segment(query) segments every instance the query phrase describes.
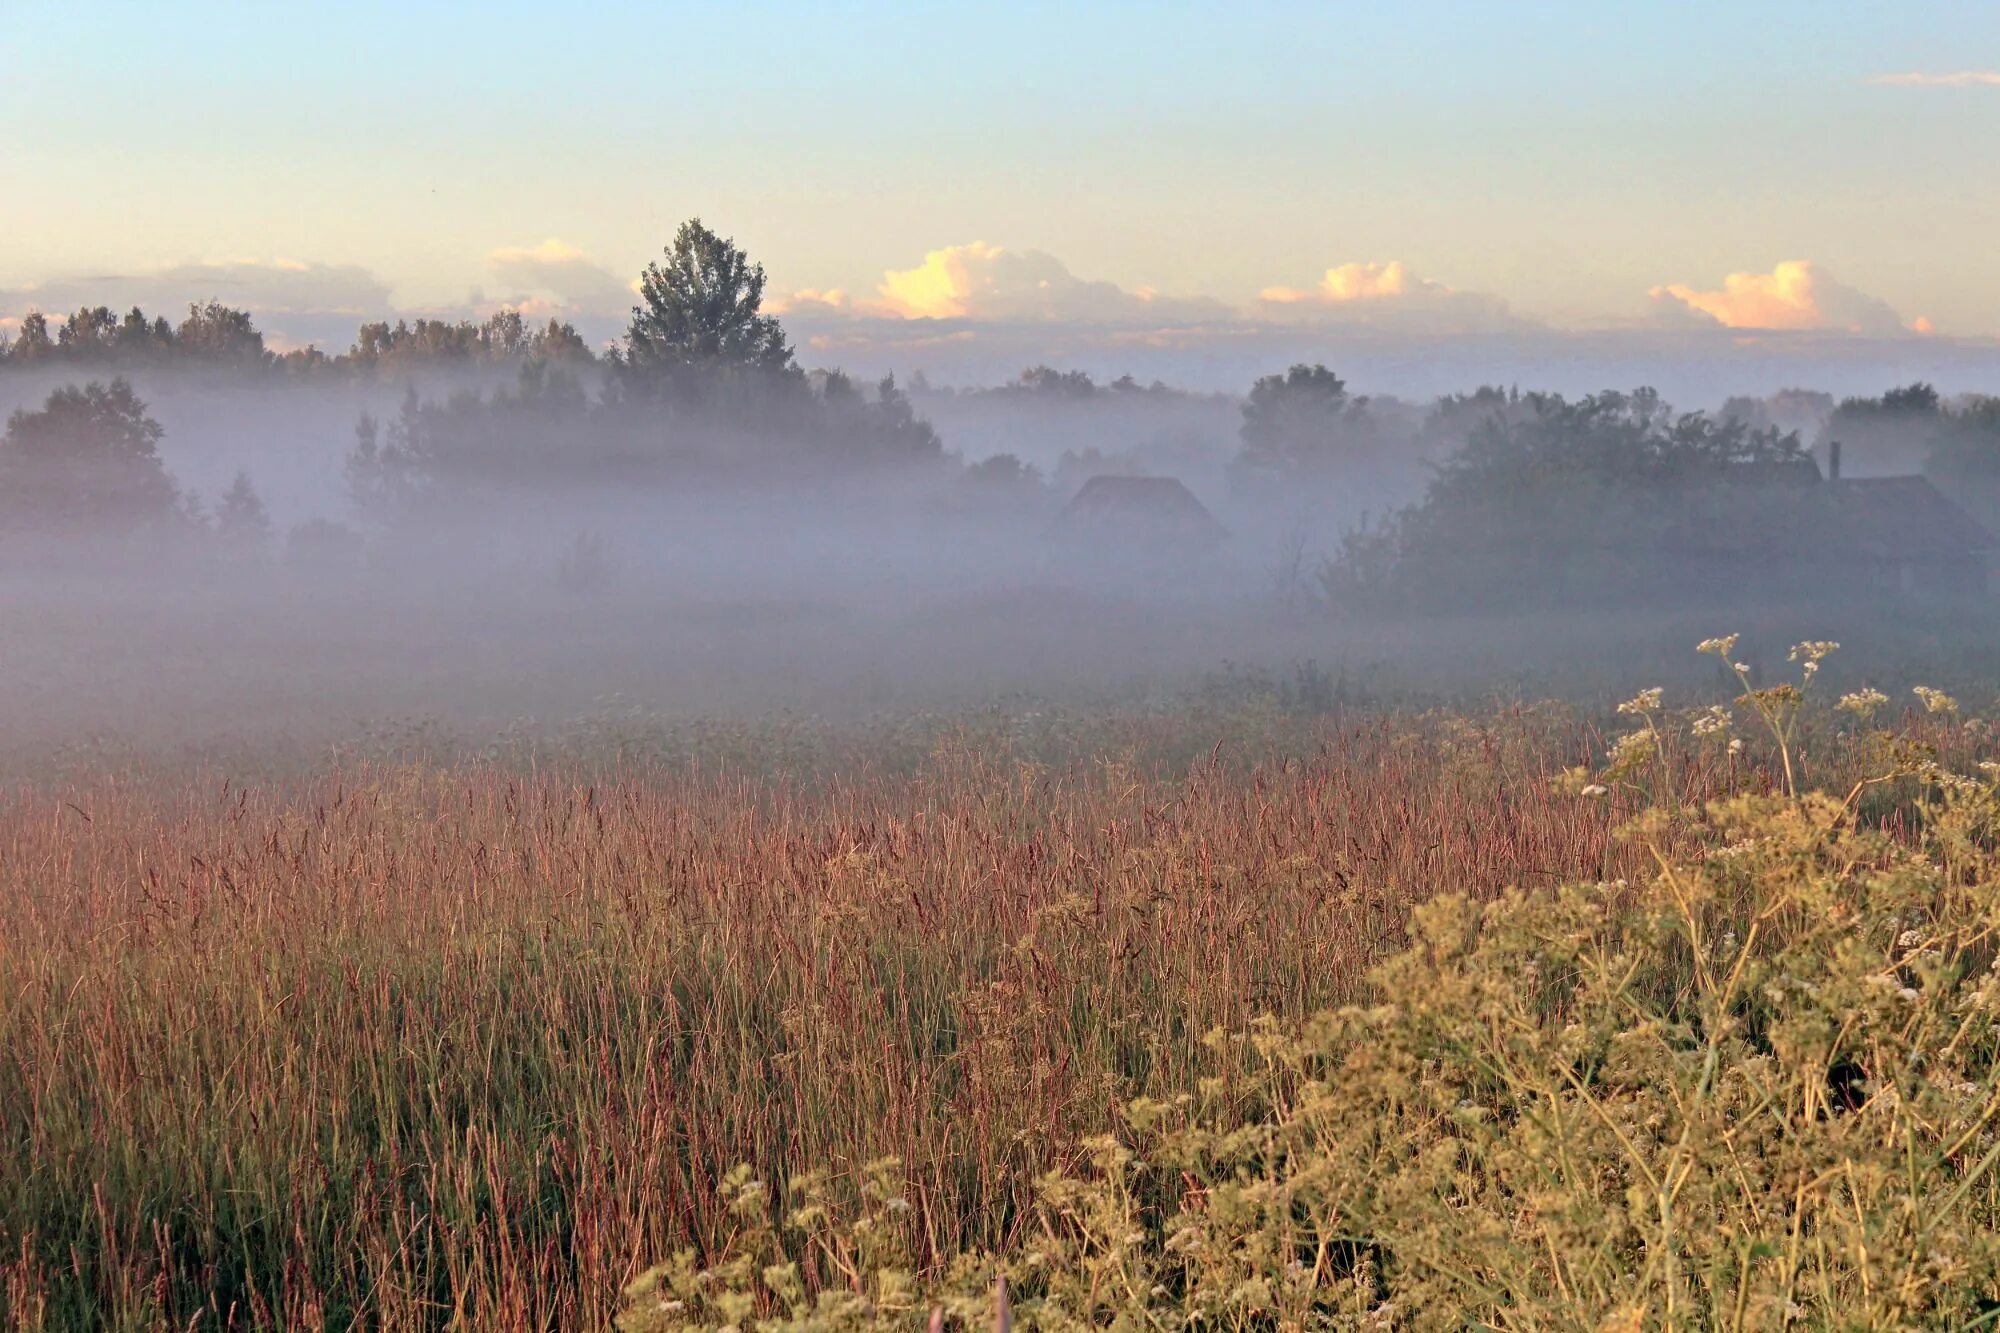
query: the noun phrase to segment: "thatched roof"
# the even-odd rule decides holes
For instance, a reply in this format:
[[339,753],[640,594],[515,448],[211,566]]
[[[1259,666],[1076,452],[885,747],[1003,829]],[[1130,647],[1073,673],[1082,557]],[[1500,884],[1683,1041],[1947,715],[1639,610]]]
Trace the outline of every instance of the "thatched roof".
[[1685,552],[1765,557],[1866,560],[1888,564],[1979,560],[2000,549],[1996,539],[1923,476],[1843,479],[1807,487],[1788,484],[1754,484],[1709,489],[1684,496],[1670,540]]
[[1179,479],[1168,477],[1122,476],[1100,475],[1090,478],[1054,521],[1050,535],[1062,540],[1132,544],[1212,544],[1228,536],[1226,530]]
[[1838,480],[1829,485],[1836,539],[1855,553],[1886,559],[1956,559],[1993,553],[1997,545],[1992,534],[1921,475]]

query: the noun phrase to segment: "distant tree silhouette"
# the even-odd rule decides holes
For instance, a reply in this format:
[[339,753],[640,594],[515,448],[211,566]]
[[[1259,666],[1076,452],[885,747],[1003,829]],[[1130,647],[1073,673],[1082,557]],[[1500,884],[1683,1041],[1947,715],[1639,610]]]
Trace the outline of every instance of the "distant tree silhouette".
[[1698,413],[1677,414],[1651,389],[1593,394],[1573,401],[1556,394],[1491,395],[1484,405],[1486,414],[1460,449],[1438,466],[1422,503],[1348,536],[1327,580],[1337,595],[1404,607],[1424,602],[1462,607],[1592,604],[1627,596],[1672,594],[1675,568],[1662,555],[1690,524],[1748,528],[1784,510],[1785,496],[1821,494],[1818,471],[1795,434]]
[[1324,365],[1295,364],[1284,374],[1257,379],[1243,405],[1239,437],[1243,447],[1242,462],[1252,468],[1320,466],[1337,460],[1368,432],[1367,400],[1350,397],[1344,382]]
[[501,309],[483,322],[432,320],[363,323],[344,361],[365,368],[430,366],[438,367],[537,360],[583,365],[594,358],[572,325],[552,318],[544,328],[530,329],[517,309]]
[[69,359],[85,363],[110,361],[117,353],[118,319],[107,306],[81,308],[69,317],[59,331],[57,338],[57,349]]
[[262,547],[271,536],[271,524],[265,506],[246,472],[239,471],[218,503],[215,514],[216,534],[227,542],[240,547]]
[[178,492],[160,462],[156,446],[164,433],[125,379],[119,378],[106,385],[98,382],[56,389],[39,411],[18,410],[9,418],[4,439],[0,439],[0,514],[12,528],[94,527],[128,530],[172,519],[177,513]]
[[172,327],[163,316],[149,321],[142,309],[135,305],[122,319],[116,333],[115,346],[118,357],[124,360],[156,360],[173,351],[175,339]]
[[1022,371],[1012,387],[1040,397],[1067,399],[1082,399],[1092,397],[1097,391],[1097,386],[1089,374],[1082,371],[1060,371],[1046,365],[1037,365]]
[[174,341],[176,349],[183,360],[214,366],[254,367],[263,365],[268,358],[263,337],[248,312],[212,300],[205,303],[190,304],[188,314],[175,331]]
[[2000,532],[2000,397],[1976,395],[1964,399],[1938,414],[1923,467],[1924,473],[1953,496],[1992,531]]
[[596,358],[572,324],[551,317],[544,326],[531,326],[517,309],[503,309],[483,321],[427,319],[362,323],[348,352],[333,358],[313,346],[277,355],[269,351],[251,313],[213,300],[192,305],[178,327],[135,306],[120,318],[106,305],[80,307],[55,330],[39,311],[30,311],[23,319],[20,335],[10,342],[0,338],[0,362],[23,367],[57,361],[96,371],[130,368],[226,369],[237,373],[277,369],[288,375],[423,368],[452,368],[476,364],[515,365],[530,361],[575,367],[591,364]]
[[16,363],[27,364],[46,361],[55,354],[56,346],[49,332],[46,316],[38,310],[31,310],[23,317],[21,331],[9,348],[9,360]]

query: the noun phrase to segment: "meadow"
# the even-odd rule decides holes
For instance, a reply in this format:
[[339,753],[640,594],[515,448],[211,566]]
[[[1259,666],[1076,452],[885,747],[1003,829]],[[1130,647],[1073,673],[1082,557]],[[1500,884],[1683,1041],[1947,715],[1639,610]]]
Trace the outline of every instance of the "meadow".
[[1991,970],[2000,881],[1990,859],[1990,731],[1940,696],[1839,710],[1776,687],[1743,696],[1729,729],[1642,695],[1623,711],[1568,705],[1308,707],[1278,692],[1165,711],[1000,710],[857,727],[728,723],[469,747],[402,735],[261,769],[86,755],[0,795],[0,1323],[17,1329],[885,1327],[989,1325],[1003,1274],[1016,1320],[1032,1327],[1937,1326],[1991,1323],[2000,1146]]

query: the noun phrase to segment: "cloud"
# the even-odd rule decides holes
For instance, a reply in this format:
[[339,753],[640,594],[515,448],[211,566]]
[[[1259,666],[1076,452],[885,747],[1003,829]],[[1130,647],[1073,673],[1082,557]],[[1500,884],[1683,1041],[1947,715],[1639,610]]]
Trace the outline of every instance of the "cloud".
[[552,236],[532,247],[501,247],[490,252],[486,260],[495,279],[516,293],[505,303],[523,307],[533,300],[575,311],[604,314],[621,313],[631,305],[631,285],[589,258],[584,252]]
[[177,316],[189,303],[213,299],[258,313],[368,314],[383,309],[389,302],[389,288],[365,268],[356,265],[311,263],[281,259],[188,262],[144,273],[71,276],[0,291],[0,307],[16,313],[31,306],[51,314],[102,304],[124,310],[137,303],[150,313]]
[[1937,87],[2000,86],[2000,70],[1969,70],[1950,72],[1905,72],[1878,74],[1870,77],[1867,82],[1876,86]]
[[779,309],[795,313],[844,314],[852,317],[1015,324],[1120,323],[1226,318],[1228,307],[1209,299],[1167,297],[1148,288],[1127,290],[1114,283],[1077,277],[1056,257],[1034,250],[1015,251],[977,241],[930,250],[918,266],[885,271],[874,298],[854,298],[839,290],[794,292],[779,303]]
[[1288,323],[1300,322],[1401,328],[1440,333],[1520,328],[1530,323],[1511,312],[1503,299],[1456,289],[1419,276],[1400,260],[1383,262],[1350,262],[1327,269],[1318,283],[1310,288],[1275,286],[1262,289],[1252,313],[1257,317]]
[[1904,333],[1906,326],[1900,316],[1886,303],[1846,285],[1809,260],[1791,260],[1778,263],[1770,273],[1739,272],[1726,275],[1721,289],[1702,291],[1681,283],[1656,287],[1649,292],[1656,312],[1667,323],[1700,323],[1701,316],[1721,327],[1740,330],[1842,332],[1877,336]]
[[1440,284],[1414,277],[1400,260],[1386,263],[1351,263],[1328,269],[1318,287],[1305,291],[1279,286],[1264,289],[1259,299],[1280,304],[1294,304],[1318,301],[1332,304],[1449,294],[1450,289]]
[[280,258],[190,261],[151,271],[63,276],[0,291],[0,309],[13,318],[31,308],[40,310],[54,321],[79,308],[105,305],[122,312],[136,305],[149,314],[178,322],[190,304],[213,299],[251,312],[272,346],[294,346],[309,342],[345,348],[361,319],[380,318],[390,305],[390,288],[372,272],[360,265],[319,263]]

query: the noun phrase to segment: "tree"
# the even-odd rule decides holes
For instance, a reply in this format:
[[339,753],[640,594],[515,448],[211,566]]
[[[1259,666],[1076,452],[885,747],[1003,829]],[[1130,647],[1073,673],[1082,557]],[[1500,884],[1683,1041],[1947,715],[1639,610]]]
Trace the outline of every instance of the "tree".
[[177,513],[178,492],[158,457],[157,445],[164,433],[125,379],[119,378],[106,385],[98,382],[56,389],[39,411],[18,410],[9,418],[4,439],[0,439],[0,514],[15,527],[87,526],[129,528],[167,521]]
[[2000,528],[2000,396],[1971,395],[1940,414],[1924,463],[1924,472],[1990,528]]
[[244,547],[262,547],[269,539],[271,526],[267,511],[246,472],[239,471],[218,504],[215,518],[217,534],[227,542]]
[[46,316],[36,310],[31,310],[23,317],[21,331],[12,345],[9,354],[10,360],[26,363],[45,360],[55,353],[55,344],[49,333]]
[[107,306],[79,308],[65,323],[58,334],[58,348],[68,358],[80,361],[107,361],[115,354],[118,325],[117,318]]
[[530,359],[555,365],[587,365],[595,360],[589,347],[571,323],[559,321],[552,317],[544,328],[528,334],[525,346],[526,354]]
[[[1791,560],[1811,546],[1826,489],[1796,433],[1700,413],[1676,413],[1650,388],[1567,399],[1558,394],[1486,395],[1486,412],[1461,448],[1438,466],[1421,504],[1346,536],[1326,583],[1329,591],[1342,598],[1405,607],[1423,602],[1458,607],[1595,604],[1614,599],[1679,595],[1695,590],[1683,553],[1710,531],[1768,544]],[[1769,580],[1791,576],[1780,561],[1765,572]]]
[[1284,375],[1267,376],[1257,380],[1243,406],[1240,430],[1244,461],[1254,466],[1322,464],[1338,457],[1342,443],[1367,424],[1366,400],[1349,397],[1344,381],[1323,365],[1294,364]]
[[795,370],[792,351],[778,319],[761,313],[766,273],[732,242],[693,218],[680,226],[662,261],[649,264],[641,280],[641,304],[634,308],[619,366],[627,383],[644,390],[697,391],[708,381],[744,374],[778,376]]
[[190,304],[188,315],[176,332],[175,340],[182,354],[190,359],[220,365],[262,365],[267,359],[263,336],[256,328],[249,313],[212,300],[206,303]]
[[1081,371],[1060,371],[1046,365],[1038,365],[1024,370],[1017,378],[1015,387],[1037,397],[1055,399],[1084,399],[1095,395],[1097,388],[1089,373]]
[[172,328],[163,316],[149,321],[141,309],[135,305],[125,316],[117,330],[115,343],[118,354],[123,358],[142,359],[171,350],[174,339]]
[[1904,472],[1919,466],[1950,422],[1938,392],[1928,383],[1917,382],[1888,391],[1878,398],[1856,397],[1844,398],[1823,425],[1820,439],[1824,446],[1838,441],[1844,448],[1847,464],[1859,471]]

